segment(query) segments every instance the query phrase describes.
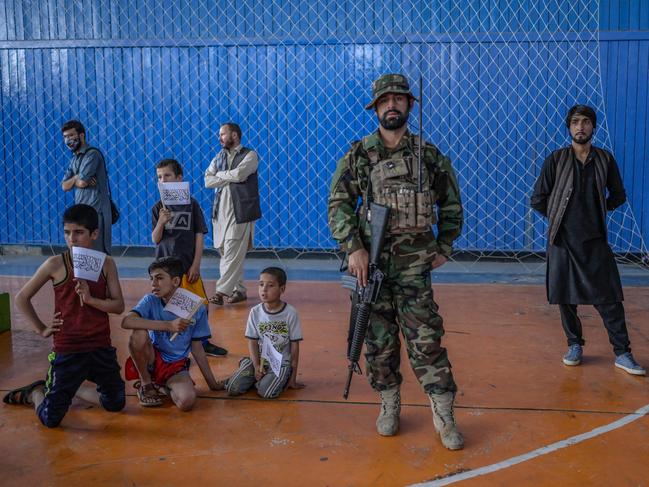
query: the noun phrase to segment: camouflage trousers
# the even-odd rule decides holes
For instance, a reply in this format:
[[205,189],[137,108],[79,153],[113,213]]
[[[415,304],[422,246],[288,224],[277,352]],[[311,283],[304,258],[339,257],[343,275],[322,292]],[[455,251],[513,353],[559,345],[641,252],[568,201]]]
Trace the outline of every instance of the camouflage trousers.
[[381,266],[386,274],[377,303],[373,306],[365,342],[366,348],[366,362],[368,379],[373,389],[380,391],[392,388],[401,384],[402,378],[400,371],[400,331],[403,336],[410,364],[425,393],[439,393],[458,390],[453,378],[446,349],[441,346],[441,338],[444,334],[443,319],[438,313],[438,305],[434,302],[430,274],[430,258],[420,258],[427,253],[411,253],[392,245],[389,253],[383,252]]

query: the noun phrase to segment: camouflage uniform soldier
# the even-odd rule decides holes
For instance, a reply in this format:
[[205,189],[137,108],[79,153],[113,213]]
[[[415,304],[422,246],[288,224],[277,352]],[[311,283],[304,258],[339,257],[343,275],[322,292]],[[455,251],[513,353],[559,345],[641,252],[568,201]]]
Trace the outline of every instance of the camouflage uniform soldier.
[[[422,167],[420,172],[417,161],[419,138],[407,130],[406,122],[416,99],[410,91],[408,80],[398,73],[380,76],[373,84],[373,99],[365,108],[375,110],[380,124],[378,131],[355,143],[338,163],[332,180],[328,208],[329,225],[333,236],[348,255],[350,272],[357,277],[362,286],[367,286],[370,236],[367,210],[369,199],[392,209],[379,265],[385,275],[378,301],[373,307],[365,343],[366,347],[367,373],[371,386],[380,393],[382,403],[376,430],[383,436],[395,436],[399,427],[400,401],[400,330],[404,337],[410,363],[421,385],[430,398],[435,426],[446,449],[459,449],[463,448],[463,438],[455,425],[453,406],[456,387],[445,347],[441,347],[441,338],[444,333],[443,322],[433,298],[430,270],[444,264],[452,251],[452,243],[459,236],[463,220],[462,209],[457,181],[449,159],[440,153],[434,145],[426,143],[422,146]],[[437,223],[437,239],[431,230]],[[423,185],[418,184],[421,173]],[[364,203],[359,207],[359,197]]]

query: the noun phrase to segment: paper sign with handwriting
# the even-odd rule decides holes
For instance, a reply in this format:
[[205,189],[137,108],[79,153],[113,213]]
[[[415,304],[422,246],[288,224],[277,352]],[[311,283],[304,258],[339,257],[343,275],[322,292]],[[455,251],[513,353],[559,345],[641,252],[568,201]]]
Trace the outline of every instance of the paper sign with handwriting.
[[282,360],[282,354],[276,350],[269,338],[263,339],[262,348],[262,352],[261,356],[269,362],[271,369],[278,378],[280,375]]
[[166,305],[164,309],[183,319],[190,319],[197,308],[204,303],[203,298],[183,288],[178,288],[174,293]]
[[106,254],[95,250],[79,247],[72,247],[72,257],[74,277],[95,282],[99,279],[106,256]]
[[183,205],[187,205],[191,203],[190,197],[189,182],[159,182],[158,186],[162,203],[164,206]]

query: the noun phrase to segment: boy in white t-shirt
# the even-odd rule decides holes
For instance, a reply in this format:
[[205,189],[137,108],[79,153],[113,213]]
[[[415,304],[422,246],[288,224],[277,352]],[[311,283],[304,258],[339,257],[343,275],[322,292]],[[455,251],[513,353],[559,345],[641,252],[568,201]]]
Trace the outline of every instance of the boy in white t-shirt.
[[[299,359],[299,343],[302,339],[301,325],[298,314],[294,307],[281,300],[287,281],[286,273],[281,268],[270,267],[263,270],[260,275],[258,290],[261,303],[250,310],[245,333],[248,343],[250,357],[241,358],[239,369],[222,385],[231,396],[243,394],[255,386],[259,396],[269,399],[277,398],[285,388],[301,389],[304,385],[296,381]],[[269,340],[276,351],[282,354],[282,364],[278,377],[271,369],[267,361],[261,358],[262,346],[265,340]]]

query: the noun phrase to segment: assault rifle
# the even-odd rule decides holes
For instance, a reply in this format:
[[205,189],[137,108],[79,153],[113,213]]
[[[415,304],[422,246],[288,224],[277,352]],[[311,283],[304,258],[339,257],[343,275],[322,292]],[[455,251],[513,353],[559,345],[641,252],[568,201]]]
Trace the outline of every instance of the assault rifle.
[[358,363],[369,322],[371,307],[377,301],[379,294],[384,274],[378,267],[380,253],[382,249],[389,216],[390,208],[371,201],[368,214],[368,220],[370,224],[371,236],[370,257],[368,277],[368,283],[366,287],[361,287],[356,277],[352,276],[342,276],[342,283],[343,287],[352,291],[352,304],[349,327],[347,357],[349,361],[347,381],[343,395],[344,400],[348,398],[353,373],[362,374],[360,367]]

